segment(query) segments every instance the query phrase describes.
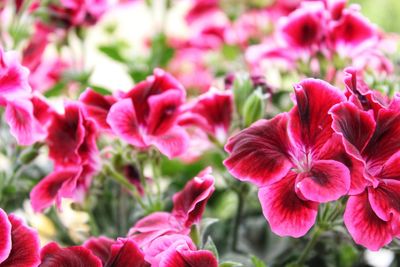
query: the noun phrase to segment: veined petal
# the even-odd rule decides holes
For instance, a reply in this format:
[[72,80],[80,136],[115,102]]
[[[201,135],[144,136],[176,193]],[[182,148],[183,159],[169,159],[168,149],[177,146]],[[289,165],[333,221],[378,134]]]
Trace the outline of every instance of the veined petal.
[[297,174],[291,171],[283,178],[277,182],[260,188],[258,194],[259,199],[262,207],[263,213],[270,225],[272,231],[278,235],[285,236],[300,237],[305,235],[313,225],[314,225],[318,210],[318,205],[316,202],[301,200],[295,192],[295,182]]
[[102,266],[101,260],[94,255],[93,255],[91,251],[81,246],[74,246],[65,248],[61,248],[54,242],[47,245],[41,249],[41,263],[38,267],[48,267],[71,266],[99,267],[103,267]]
[[107,122],[116,135],[120,136],[122,139],[131,144],[138,147],[146,147],[140,134],[139,125],[136,117],[136,113],[132,103],[131,99],[123,99],[114,104],[111,108],[107,117]]
[[365,191],[364,193],[355,196],[351,196],[348,200],[344,216],[344,222],[350,234],[356,243],[370,249],[375,251],[391,242],[392,238],[392,232],[390,223],[379,218],[372,209],[368,199],[368,193]]
[[111,252],[111,247],[114,243],[115,241],[114,240],[107,237],[102,236],[94,238],[95,237],[93,237],[84,242],[83,247],[87,248],[88,249],[96,256],[102,261],[103,265],[105,265],[110,256]]
[[11,213],[8,217],[12,227],[11,233],[12,243],[12,247],[9,255],[7,259],[0,263],[0,267],[36,267],[40,262],[39,250],[40,250],[39,238],[37,232],[31,228],[24,225],[21,219],[12,214]]
[[143,252],[133,240],[129,238],[119,238],[111,247],[111,251],[110,258],[107,263],[104,267],[123,267],[127,266],[132,267],[150,267],[150,264],[145,261]]
[[346,166],[339,162],[332,160],[321,160],[313,162],[310,172],[298,174],[296,185],[296,190],[300,191],[302,196],[306,199],[317,202],[322,203],[336,200],[347,193],[350,187],[350,174]]
[[5,260],[6,260],[9,255],[11,251],[12,242],[11,237],[11,224],[6,213],[0,208],[0,265]]
[[249,181],[259,186],[267,185],[280,180],[289,170],[293,165],[290,160],[289,152],[292,145],[287,134],[287,129],[288,117],[287,113],[283,113],[270,120],[260,120],[229,139],[224,149],[231,155],[224,161],[224,164],[232,175],[242,181]]
[[315,79],[306,79],[294,86],[295,87],[296,106],[291,110],[290,115],[289,127],[291,136],[300,147],[304,146],[307,149],[312,149],[316,151],[322,147],[331,137],[333,131],[331,127],[332,119],[329,115],[328,112],[332,106],[345,100],[344,95],[335,87],[324,81]]
[[351,155],[361,160],[362,160],[361,154],[364,149],[368,144],[374,132],[376,124],[372,114],[368,112],[359,109],[353,104],[349,102],[341,103],[335,105],[329,112],[333,118],[332,127],[335,131],[337,133],[343,137],[343,143],[345,147],[347,152]]
[[394,217],[396,217],[398,222],[400,215],[400,181],[396,180],[382,180],[377,188],[368,188],[368,198],[372,209],[378,217],[382,220],[386,221],[390,221]]

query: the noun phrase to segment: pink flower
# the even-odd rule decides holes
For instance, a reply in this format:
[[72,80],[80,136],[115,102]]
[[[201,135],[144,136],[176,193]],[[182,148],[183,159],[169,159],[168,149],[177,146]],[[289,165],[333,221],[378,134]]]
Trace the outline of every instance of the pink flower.
[[208,200],[214,191],[214,179],[211,174],[211,167],[204,170],[196,177],[187,183],[183,190],[177,193],[173,197],[173,209],[171,213],[167,212],[156,212],[139,220],[130,230],[128,235],[132,237],[141,247],[146,247],[155,239],[161,236],[178,233],[181,234],[186,235],[190,232],[190,228],[193,224],[197,224],[200,220]]
[[40,253],[41,257],[41,262],[40,267],[45,267],[68,266],[74,266],[97,267],[102,267],[101,260],[94,255],[90,250],[85,248],[81,246],[75,246],[64,248],[59,247],[59,245],[53,242],[42,248]]
[[111,131],[110,127],[107,122],[107,116],[109,111],[111,107],[117,100],[112,96],[104,96],[96,92],[92,88],[88,88],[80,95],[79,101],[83,103],[83,109],[87,117],[88,117],[94,120],[99,128],[105,131]]
[[229,139],[225,149],[230,155],[224,162],[230,173],[240,180],[250,182],[259,186],[259,197],[264,215],[269,222],[273,232],[282,236],[288,236],[299,237],[307,233],[314,223],[317,214],[318,204],[335,200],[346,194],[349,190],[357,190],[351,187],[351,180],[358,180],[353,169],[358,169],[360,164],[346,154],[341,144],[339,136],[335,135],[331,127],[332,120],[327,112],[332,106],[345,100],[344,95],[336,88],[320,80],[306,79],[295,86],[295,96],[296,106],[288,113],[283,113],[270,120],[261,120]]
[[80,104],[72,102],[66,104],[64,115],[55,114],[51,120],[48,127],[48,135],[46,141],[49,147],[49,155],[55,164],[55,171],[42,179],[33,189],[30,194],[32,205],[35,211],[39,211],[51,205],[55,201],[59,207],[62,196],[80,201],[90,185],[92,177],[99,169],[98,150],[96,145],[97,131],[96,127],[93,121],[84,117]]
[[225,143],[232,119],[233,107],[233,99],[231,91],[218,91],[214,88],[208,92],[201,95],[191,103],[187,105],[185,114],[181,118],[179,122],[180,125],[195,125],[199,127],[207,133],[217,139],[221,143]]
[[112,106],[107,117],[107,122],[115,134],[130,144],[139,148],[147,148],[152,145],[159,149],[161,153],[170,158],[178,156],[186,150],[188,143],[188,136],[184,129],[177,124],[177,119],[181,112],[180,109],[185,100],[185,89],[172,76],[160,69],[156,69],[153,75],[149,77],[144,81],[138,84]]
[[332,127],[342,137],[347,153],[363,163],[359,172],[362,177],[362,191],[352,195],[348,201],[344,216],[345,225],[356,243],[364,246],[372,250],[377,250],[391,242],[392,238],[400,236],[400,230],[399,226],[400,218],[400,185],[399,154],[400,146],[398,139],[400,132],[400,114],[398,109],[392,109],[383,102],[379,102],[377,96],[366,88],[358,85],[354,71],[348,79],[352,78],[352,87],[348,87],[351,91],[350,101],[335,105],[330,112],[333,118]]
[[152,242],[146,252],[146,260],[151,263],[151,267],[173,267],[177,266],[198,267],[214,267],[218,266],[218,263],[211,251],[203,250],[197,250],[191,239],[189,237],[182,235],[177,234],[173,235],[166,235],[158,238]]
[[21,219],[12,214],[8,215],[0,208],[0,267],[36,267],[40,263],[39,252],[39,239],[37,233],[32,229],[24,225]]
[[151,265],[145,261],[144,254],[141,250],[133,240],[128,238],[118,238],[117,241],[104,237],[100,237],[98,238],[91,238],[84,243],[83,246],[88,249],[102,261],[102,266],[107,267],[123,267],[127,266],[138,267],[148,267]]

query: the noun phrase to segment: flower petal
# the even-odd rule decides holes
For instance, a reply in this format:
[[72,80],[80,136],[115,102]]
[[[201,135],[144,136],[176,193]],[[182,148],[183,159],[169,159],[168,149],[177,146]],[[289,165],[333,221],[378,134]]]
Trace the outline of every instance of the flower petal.
[[37,232],[31,228],[24,225],[21,219],[12,214],[8,216],[10,222],[12,226],[11,237],[12,235],[12,248],[10,253],[7,259],[0,264],[1,267],[36,267],[40,262],[39,252],[40,248],[39,239]]
[[296,185],[296,190],[300,191],[302,196],[306,199],[317,202],[322,203],[336,200],[347,193],[350,187],[350,174],[346,166],[339,162],[332,160],[321,160],[313,162],[310,172],[298,174]]
[[332,119],[329,115],[328,112],[332,106],[345,100],[344,95],[336,88],[324,81],[315,79],[306,79],[296,85],[295,86],[295,94],[297,105],[290,111],[290,121],[289,125],[290,133],[296,142],[300,147],[304,146],[306,150],[309,149],[318,150],[330,139],[333,132],[331,128]]
[[119,238],[111,247],[111,253],[110,258],[105,267],[123,267],[127,266],[134,267],[150,267],[150,264],[145,261],[143,252],[133,240],[128,238]]
[[284,178],[277,182],[259,189],[258,196],[262,207],[263,213],[270,225],[272,231],[280,236],[285,236],[300,237],[306,234],[313,225],[314,225],[318,210],[318,204],[311,201],[305,201],[299,198],[295,191],[295,187],[296,173],[290,171]]
[[400,181],[396,180],[382,180],[382,181],[377,188],[368,188],[368,196],[370,204],[372,209],[379,218],[385,221],[390,221],[394,217],[398,218],[394,221],[398,221],[400,217]]
[[107,237],[101,236],[99,237],[93,238],[93,237],[84,242],[83,247],[87,248],[88,249],[96,256],[102,261],[103,265],[105,265],[110,256],[111,252],[111,247],[114,243],[115,241],[114,240]]
[[65,248],[61,248],[54,242],[47,245],[41,249],[41,263],[39,267],[47,267],[70,266],[74,266],[97,267],[102,267],[101,260],[94,255],[93,255],[91,251],[81,246],[74,246]]
[[211,196],[215,189],[214,186],[214,177],[208,173],[200,174],[194,178],[185,185],[184,189],[177,193],[173,197],[173,201],[174,205],[172,213],[176,218],[183,221],[186,227],[190,227],[194,223],[198,223],[201,219],[201,217],[205,209],[208,200]]
[[6,260],[10,253],[12,244],[11,235],[11,229],[12,227],[7,215],[0,207],[0,264],[5,260]]
[[110,126],[114,133],[122,138],[122,139],[131,144],[138,147],[146,147],[140,134],[139,125],[137,120],[135,110],[132,101],[129,99],[123,99],[114,104],[111,108],[107,117],[107,122]]
[[231,155],[223,162],[233,176],[242,181],[249,181],[259,186],[267,185],[280,180],[289,170],[292,166],[288,153],[292,146],[287,135],[287,126],[288,118],[287,113],[283,113],[270,120],[261,120],[255,123],[248,128],[231,137],[225,147],[225,150]]
[[348,200],[344,216],[344,222],[350,234],[356,243],[370,249],[375,251],[391,242],[392,238],[392,233],[390,222],[381,220],[374,212],[368,200],[368,192],[363,193],[355,196],[351,196]]
[[150,136],[146,137],[146,143],[152,144],[159,149],[161,153],[165,155],[170,159],[182,155],[187,149],[189,145],[189,136],[183,128],[178,126],[174,126],[174,127],[164,134],[159,136]]
[[31,203],[33,208],[36,212],[39,212],[53,204],[54,200],[58,206],[59,205],[62,197],[72,197],[76,184],[77,179],[81,171],[80,169],[73,168],[61,169],[55,171],[44,178],[33,188],[30,194]]

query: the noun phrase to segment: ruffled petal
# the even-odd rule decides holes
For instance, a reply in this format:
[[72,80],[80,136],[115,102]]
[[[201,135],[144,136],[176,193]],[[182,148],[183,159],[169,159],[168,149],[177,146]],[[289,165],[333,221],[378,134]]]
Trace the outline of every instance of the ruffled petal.
[[362,160],[361,154],[364,149],[368,144],[371,138],[374,133],[375,127],[375,121],[373,116],[370,112],[363,111],[358,108],[353,104],[349,102],[341,103],[334,106],[329,112],[333,119],[332,127],[335,131],[337,133],[343,137],[343,143],[345,147],[347,152],[351,155],[361,160]]
[[348,200],[344,216],[344,223],[350,234],[356,243],[370,249],[375,251],[391,242],[392,238],[392,232],[390,223],[379,218],[372,209],[368,199],[368,193],[366,192],[356,196],[351,196]]
[[12,227],[10,221],[9,221],[6,213],[0,208],[0,265],[5,260],[6,260],[10,253],[12,244],[11,235],[11,229]]
[[350,187],[350,174],[346,166],[339,162],[332,160],[320,160],[314,162],[310,171],[308,172],[299,174],[297,179],[296,190],[300,191],[302,196],[306,199],[317,202],[322,203],[336,200],[347,193]]
[[307,79],[295,85],[296,106],[290,111],[290,121],[289,125],[290,133],[299,147],[305,147],[306,150],[311,149],[318,151],[330,139],[333,132],[331,128],[332,119],[329,115],[328,112],[332,106],[345,100],[344,95],[335,87],[324,81],[315,79]]
[[81,246],[75,246],[64,248],[60,248],[56,243],[52,242],[42,248],[41,253],[41,263],[38,267],[48,267],[71,266],[98,267],[102,267],[101,260],[94,255],[93,255],[91,251]]
[[12,239],[12,248],[10,253],[7,259],[0,263],[0,267],[36,267],[40,262],[39,250],[40,250],[39,238],[37,232],[31,228],[23,224],[22,220],[12,214],[8,216],[8,217],[12,227],[11,235]]
[[277,182],[259,189],[258,196],[262,207],[263,213],[270,225],[272,231],[278,235],[283,236],[301,237],[305,235],[313,225],[314,225],[318,210],[318,204],[311,201],[306,201],[299,198],[295,191],[295,182],[297,174],[293,172],[289,172],[284,178]]
[[395,216],[394,221],[398,221],[400,218],[400,181],[396,180],[382,180],[377,188],[368,188],[368,196],[370,204],[372,209],[375,213],[381,220],[388,221],[392,220]]
[[259,186],[267,185],[280,180],[289,170],[292,166],[289,154],[292,145],[287,134],[287,128],[288,118],[287,113],[283,113],[270,120],[261,120],[230,138],[224,149],[229,153],[229,157],[223,162],[233,176],[242,181],[249,181]]
[[138,122],[136,116],[135,110],[132,101],[129,99],[123,99],[114,104],[111,108],[108,114],[107,118],[107,122],[110,126],[114,133],[122,138],[122,139],[131,144],[138,147],[146,147],[141,136]]
[[197,176],[190,181],[186,184],[183,190],[177,193],[173,197],[173,201],[174,205],[172,213],[174,216],[183,221],[186,227],[190,227],[191,225],[200,221],[208,200],[211,196],[215,189],[214,186],[214,177],[210,174],[211,170],[207,168],[208,172],[202,173]]

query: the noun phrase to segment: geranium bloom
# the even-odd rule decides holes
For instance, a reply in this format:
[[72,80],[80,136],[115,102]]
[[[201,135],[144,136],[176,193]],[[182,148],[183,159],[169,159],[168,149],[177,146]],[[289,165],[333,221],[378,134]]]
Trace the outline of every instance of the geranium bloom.
[[101,260],[104,267],[122,267],[126,266],[137,267],[148,267],[151,265],[144,260],[144,254],[141,250],[133,240],[128,238],[119,238],[115,241],[106,237],[100,237],[96,238],[91,238],[84,243],[82,246],[90,250]]
[[64,115],[57,114],[53,116],[48,128],[48,135],[46,141],[49,147],[49,155],[55,163],[55,170],[38,183],[33,189],[30,194],[32,205],[35,211],[39,211],[49,206],[55,201],[59,205],[62,197],[73,198],[77,200],[82,200],[83,194],[88,188],[91,182],[91,178],[98,171],[98,150],[96,144],[96,127],[93,121],[84,117],[80,103],[66,103]]
[[[251,182],[259,186],[259,197],[264,214],[274,232],[280,235],[298,237],[303,235],[313,226],[317,213],[318,203],[322,203],[335,200],[347,193],[351,184],[349,168],[352,173],[354,168],[360,167],[345,152],[338,136],[336,136],[331,128],[331,119],[328,112],[332,106],[345,100],[344,95],[335,88],[323,81],[312,79],[306,79],[295,86],[296,106],[288,113],[283,113],[270,120],[261,120],[229,139],[225,148],[230,155],[224,162],[230,173],[238,179]],[[360,179],[354,175],[353,180]]]
[[219,142],[224,143],[226,139],[231,122],[233,109],[233,99],[231,91],[219,91],[214,88],[208,92],[201,95],[192,102],[187,105],[184,113],[179,122],[180,125],[195,125],[199,127],[207,133],[217,139]]
[[159,237],[164,235],[177,233],[182,234],[189,234],[191,225],[199,223],[207,202],[214,191],[214,178],[211,174],[211,167],[204,170],[196,177],[187,183],[183,190],[177,193],[173,197],[173,209],[171,213],[167,212],[156,212],[139,220],[130,230],[128,235],[133,237],[134,240],[142,247],[148,246],[150,242]]
[[188,136],[184,129],[177,124],[177,119],[181,112],[179,107],[185,102],[185,91],[181,84],[176,80],[172,76],[160,69],[156,69],[153,75],[149,77],[144,81],[139,83],[112,106],[107,117],[107,122],[115,134],[132,145],[141,148],[146,148],[153,145],[159,149],[161,153],[171,158],[175,157],[185,152],[188,144]]
[[81,246],[74,246],[66,248],[62,248],[56,243],[52,242],[42,248],[40,253],[41,261],[40,267],[45,267],[68,266],[75,266],[98,267],[102,267],[101,260],[94,255],[90,250],[85,248]]
[[36,267],[40,263],[39,250],[39,239],[37,233],[32,229],[24,225],[22,221],[13,214],[8,215],[0,208],[0,267]]
[[197,250],[196,247],[190,238],[184,235],[175,234],[173,235],[168,235],[162,236],[153,241],[146,251],[146,260],[151,263],[151,267],[173,267],[177,266],[194,267],[214,267],[218,266],[218,262],[212,252],[207,250]]
[[377,95],[357,85],[357,79],[354,72],[347,77],[348,87],[351,91],[350,101],[335,105],[331,110],[333,121],[332,128],[342,136],[347,153],[362,162],[364,167],[360,172],[363,177],[363,186],[365,190],[349,198],[344,216],[344,222],[355,242],[373,250],[377,250],[390,242],[395,237],[400,236],[400,192],[400,184],[399,155],[400,145],[398,138],[400,131],[400,110],[387,108],[383,101],[379,102]]

